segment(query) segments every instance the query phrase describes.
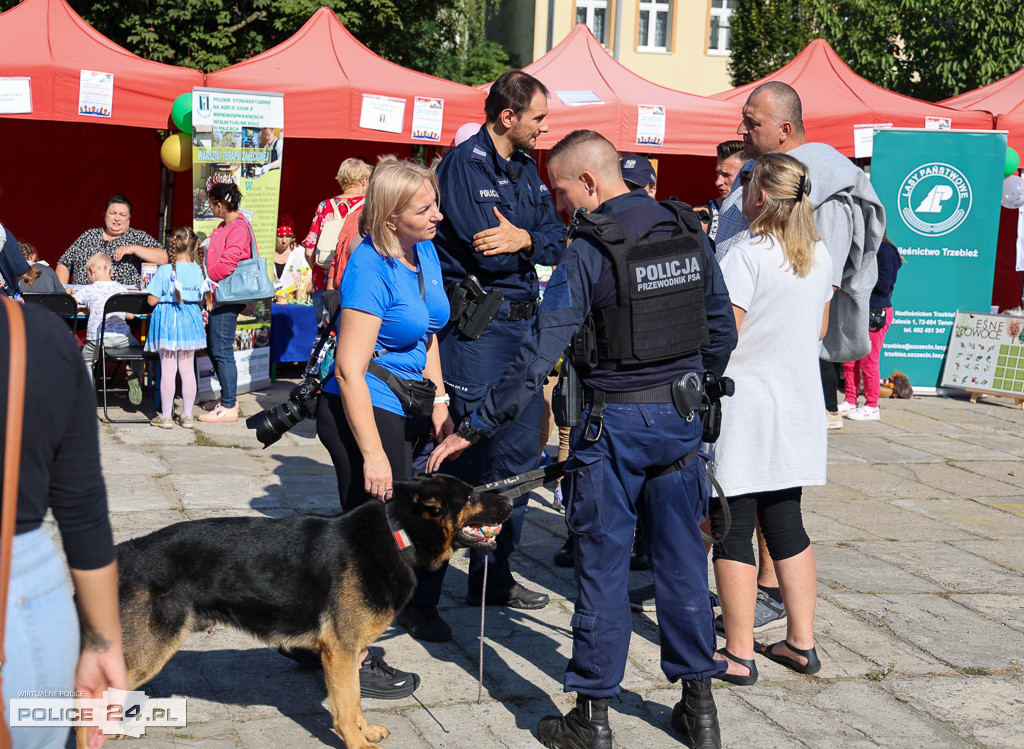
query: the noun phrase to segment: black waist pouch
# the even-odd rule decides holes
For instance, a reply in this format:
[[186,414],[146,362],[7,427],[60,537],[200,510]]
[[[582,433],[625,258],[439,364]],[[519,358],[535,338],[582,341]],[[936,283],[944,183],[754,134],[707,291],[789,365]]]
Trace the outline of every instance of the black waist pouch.
[[414,417],[425,418],[432,414],[437,388],[435,383],[429,379],[417,380],[409,380],[401,378],[372,360],[368,363],[368,371],[383,381],[396,396],[406,413]]

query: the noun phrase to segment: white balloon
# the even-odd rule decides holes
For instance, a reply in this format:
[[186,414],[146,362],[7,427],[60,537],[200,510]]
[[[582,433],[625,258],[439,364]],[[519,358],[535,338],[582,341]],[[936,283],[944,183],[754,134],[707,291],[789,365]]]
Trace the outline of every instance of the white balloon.
[[459,127],[455,136],[453,146],[457,146],[467,140],[478,132],[481,126],[479,123],[466,123]]
[[1004,180],[1002,193],[1001,204],[1004,208],[1011,209],[1018,209],[1024,206],[1024,178],[1015,174],[1008,177]]

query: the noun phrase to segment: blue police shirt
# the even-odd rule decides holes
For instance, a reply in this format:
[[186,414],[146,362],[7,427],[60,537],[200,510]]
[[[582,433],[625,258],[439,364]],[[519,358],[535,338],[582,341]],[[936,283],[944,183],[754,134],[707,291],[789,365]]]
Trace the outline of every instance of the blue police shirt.
[[[535,392],[540,389],[555,364],[591,310],[616,306],[616,285],[612,262],[606,254],[583,238],[571,241],[561,263],[548,282],[540,311],[516,361],[508,367],[499,382],[486,395],[479,409],[471,415],[471,426],[488,435],[505,423],[516,418]],[[710,245],[705,236],[704,251],[707,271],[704,286],[709,339],[707,345],[698,352],[675,360],[621,370],[594,370],[579,373],[586,386],[612,392],[636,391],[669,383],[689,372],[702,372],[706,369],[722,375],[737,341],[735,319],[727,289]],[[634,191],[607,200],[595,211],[615,219],[630,233],[641,234],[658,222],[667,221],[674,225],[674,215],[642,191]]]
[[[485,126],[478,133],[445,155],[437,170],[441,193],[441,210],[444,217],[439,225],[435,240],[446,286],[473,274],[485,288],[499,288],[511,301],[529,301],[538,297],[537,275],[532,264],[555,265],[559,263],[566,244],[566,229],[554,206],[550,192],[539,177],[534,159],[524,153],[516,151],[508,161],[499,155]],[[533,241],[532,253],[502,254],[486,257],[472,247],[473,235],[499,224],[493,208],[498,209],[511,224],[530,233]]]

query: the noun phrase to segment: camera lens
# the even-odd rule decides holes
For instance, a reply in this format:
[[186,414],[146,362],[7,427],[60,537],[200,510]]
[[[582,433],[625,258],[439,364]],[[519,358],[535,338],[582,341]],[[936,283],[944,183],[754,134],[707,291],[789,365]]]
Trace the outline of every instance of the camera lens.
[[279,440],[282,435],[298,423],[306,418],[302,408],[292,400],[288,400],[276,407],[250,417],[246,421],[247,427],[255,430],[257,439],[265,448]]

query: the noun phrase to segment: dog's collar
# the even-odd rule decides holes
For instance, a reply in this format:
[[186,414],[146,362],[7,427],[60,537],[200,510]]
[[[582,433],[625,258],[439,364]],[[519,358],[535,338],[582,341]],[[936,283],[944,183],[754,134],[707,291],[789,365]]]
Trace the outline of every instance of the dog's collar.
[[418,553],[407,533],[395,514],[393,500],[389,500],[384,503],[387,521],[394,541],[403,559],[409,566],[414,568],[421,563]]

